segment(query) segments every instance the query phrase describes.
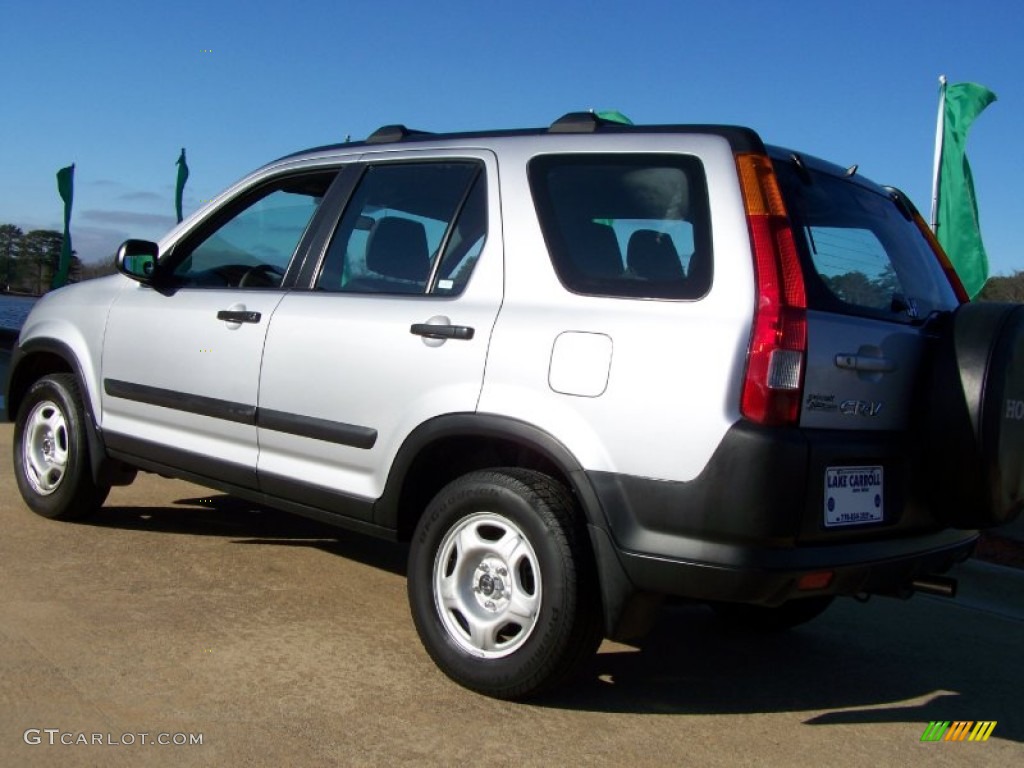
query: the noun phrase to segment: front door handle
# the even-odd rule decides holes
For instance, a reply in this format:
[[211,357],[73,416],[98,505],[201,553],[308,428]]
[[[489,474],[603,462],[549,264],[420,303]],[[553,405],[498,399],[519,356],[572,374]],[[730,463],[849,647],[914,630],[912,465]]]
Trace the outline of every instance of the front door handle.
[[255,324],[260,322],[261,318],[261,313],[257,312],[240,310],[241,311],[227,310],[220,310],[217,314],[217,319],[223,321],[237,323],[251,323]]
[[430,339],[437,339],[441,340],[448,339],[471,340],[475,333],[474,328],[466,326],[443,324],[417,323],[410,326],[410,332],[415,335],[421,336]]

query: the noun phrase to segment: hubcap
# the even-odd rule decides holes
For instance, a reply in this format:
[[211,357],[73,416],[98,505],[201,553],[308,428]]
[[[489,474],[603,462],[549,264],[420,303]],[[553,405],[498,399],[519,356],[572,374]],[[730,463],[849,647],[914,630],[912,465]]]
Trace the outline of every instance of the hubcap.
[[524,644],[537,624],[541,602],[541,584],[539,564],[533,547],[518,526],[498,513],[482,512],[465,517],[449,530],[438,549],[433,572],[433,589],[436,606],[444,627],[450,636],[461,648],[478,657],[497,658],[511,654]]
[[57,405],[50,401],[42,401],[33,408],[27,419],[22,440],[22,447],[24,474],[33,490],[40,495],[50,495],[58,489],[65,475],[69,457],[69,444],[67,424],[63,413]]

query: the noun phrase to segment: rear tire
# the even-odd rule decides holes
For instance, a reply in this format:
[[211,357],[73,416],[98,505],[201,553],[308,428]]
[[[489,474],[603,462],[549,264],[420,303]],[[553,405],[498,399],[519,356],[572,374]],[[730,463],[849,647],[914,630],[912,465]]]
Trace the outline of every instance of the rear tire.
[[834,596],[828,595],[791,600],[778,606],[770,607],[731,603],[712,603],[711,607],[715,612],[720,622],[731,630],[759,632],[780,632],[807,623],[822,614],[834,602]]
[[557,685],[596,651],[603,633],[599,587],[585,533],[569,491],[551,478],[537,471],[510,468],[472,472],[448,484],[432,501],[417,525],[409,557],[408,592],[414,623],[427,652],[446,675],[467,688],[500,699],[520,699]]
[[94,483],[91,471],[84,410],[76,377],[70,374],[51,374],[40,379],[31,386],[19,408],[15,423],[13,454],[14,473],[19,490],[26,504],[36,513],[46,518],[66,520],[85,518],[100,508],[110,489],[109,485]]

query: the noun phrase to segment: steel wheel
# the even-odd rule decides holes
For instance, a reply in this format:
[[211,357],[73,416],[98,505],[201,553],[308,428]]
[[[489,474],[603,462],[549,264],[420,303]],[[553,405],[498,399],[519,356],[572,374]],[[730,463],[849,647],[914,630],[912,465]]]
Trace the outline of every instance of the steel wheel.
[[58,489],[65,475],[69,454],[69,444],[67,423],[63,413],[56,403],[46,400],[36,404],[27,418],[22,443],[22,450],[25,476],[35,493],[46,496],[51,494]]
[[410,548],[408,588],[412,616],[427,653],[450,678],[473,690],[503,699],[521,699],[551,688],[575,673],[596,650],[602,635],[600,591],[583,521],[567,488],[551,477],[530,469],[508,467],[473,471],[454,480],[439,491],[418,522]]
[[19,491],[27,505],[38,514],[51,519],[79,519],[95,512],[102,504],[110,488],[109,483],[99,482],[92,476],[87,421],[76,376],[66,373],[54,373],[43,377],[31,385],[19,405],[14,429],[13,466]]
[[485,658],[499,658],[515,652],[527,641],[537,624],[542,598],[540,568],[534,549],[519,527],[502,515],[491,512],[482,512],[468,516],[451,528],[441,543],[434,564],[434,593],[437,610],[448,633],[459,646],[471,654]]

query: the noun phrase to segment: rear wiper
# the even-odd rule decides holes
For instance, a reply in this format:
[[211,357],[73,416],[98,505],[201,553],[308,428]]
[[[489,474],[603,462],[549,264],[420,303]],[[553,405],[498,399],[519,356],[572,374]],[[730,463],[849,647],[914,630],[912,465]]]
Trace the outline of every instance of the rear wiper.
[[919,319],[919,313],[917,303],[913,297],[909,297],[899,293],[894,293],[892,296],[890,311],[894,313],[905,314],[913,319]]

